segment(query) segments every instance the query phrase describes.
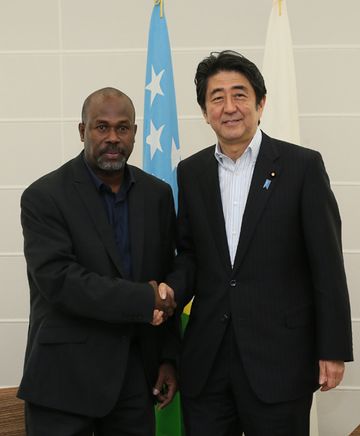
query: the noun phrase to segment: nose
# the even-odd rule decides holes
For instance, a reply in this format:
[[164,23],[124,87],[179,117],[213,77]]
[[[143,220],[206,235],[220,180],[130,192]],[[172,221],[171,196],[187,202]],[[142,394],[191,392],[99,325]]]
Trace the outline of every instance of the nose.
[[224,102],[224,111],[227,113],[232,113],[236,111],[236,105],[235,105],[233,100],[231,96],[226,96]]
[[108,133],[107,140],[109,142],[115,143],[119,142],[119,138],[117,133],[117,129],[115,128],[110,128]]

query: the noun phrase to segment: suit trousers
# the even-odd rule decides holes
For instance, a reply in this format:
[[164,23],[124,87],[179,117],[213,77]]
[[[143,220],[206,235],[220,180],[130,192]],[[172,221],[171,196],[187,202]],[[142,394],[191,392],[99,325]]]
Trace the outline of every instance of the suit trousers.
[[116,404],[109,414],[100,418],[96,418],[73,414],[43,407],[30,403],[25,403],[25,411],[27,436],[154,436],[155,432],[154,403],[145,375],[137,345],[131,344],[125,376],[121,391]]
[[187,436],[240,436],[244,434],[248,436],[309,436],[309,418],[312,401],[312,393],[304,397],[291,401],[271,404],[262,402],[252,390],[245,372],[231,323],[229,323],[208,380],[200,395],[195,397],[188,397],[182,394],[182,402],[185,428]]

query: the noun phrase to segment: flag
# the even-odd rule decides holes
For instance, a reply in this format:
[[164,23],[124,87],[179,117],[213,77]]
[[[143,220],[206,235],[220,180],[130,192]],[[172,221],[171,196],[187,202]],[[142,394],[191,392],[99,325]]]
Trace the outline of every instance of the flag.
[[271,136],[299,144],[300,140],[298,112],[298,106],[295,69],[290,28],[285,0],[273,0],[272,8],[268,25],[265,47],[262,73],[264,77],[267,89],[267,99],[261,122],[262,129]]
[[143,164],[144,170],[154,175],[170,184],[173,190],[175,202],[177,201],[176,167],[180,160],[179,140],[176,103],[170,47],[166,21],[163,9],[163,0],[156,0],[151,18],[148,43],[145,92],[143,141],[144,145],[143,156]]
[[[286,0],[273,0],[272,8],[269,20],[265,45],[263,65],[262,71],[268,92],[266,103],[261,121],[261,128],[271,136],[285,140],[296,144],[300,144],[300,134],[298,112],[298,106],[295,69],[291,34],[286,5]],[[310,436],[318,436],[318,426],[316,402],[315,396],[311,410],[310,427]]]
[[[143,153],[143,166],[144,170],[165,181],[171,185],[176,205],[177,201],[176,167],[180,159],[178,127],[176,103],[170,45],[166,21],[163,8],[163,0],[155,0],[151,18],[148,40],[147,62],[145,86],[143,139],[144,148]],[[171,403],[165,409],[156,412],[157,436],[180,436],[184,434],[183,429],[179,395],[178,393]]]

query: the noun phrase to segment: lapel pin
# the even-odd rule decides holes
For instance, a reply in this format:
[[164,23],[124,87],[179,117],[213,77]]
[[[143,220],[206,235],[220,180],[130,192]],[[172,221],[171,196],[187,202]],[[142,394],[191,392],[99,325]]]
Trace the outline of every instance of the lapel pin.
[[263,190],[265,188],[267,190],[268,190],[271,183],[271,180],[267,179],[266,179],[263,186]]
[[271,179],[272,178],[275,178],[276,174],[273,170],[270,174]]

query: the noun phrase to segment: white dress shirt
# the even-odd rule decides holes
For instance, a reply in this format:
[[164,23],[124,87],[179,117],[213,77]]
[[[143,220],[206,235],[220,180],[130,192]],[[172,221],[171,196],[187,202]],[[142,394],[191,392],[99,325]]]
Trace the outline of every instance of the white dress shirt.
[[219,179],[223,211],[225,223],[229,252],[232,266],[233,266],[240,235],[242,221],[247,199],[253,174],[254,168],[259,151],[262,138],[262,134],[259,127],[251,142],[244,152],[235,162],[230,158],[222,153],[218,143],[215,150],[215,157],[219,163],[218,168]]

